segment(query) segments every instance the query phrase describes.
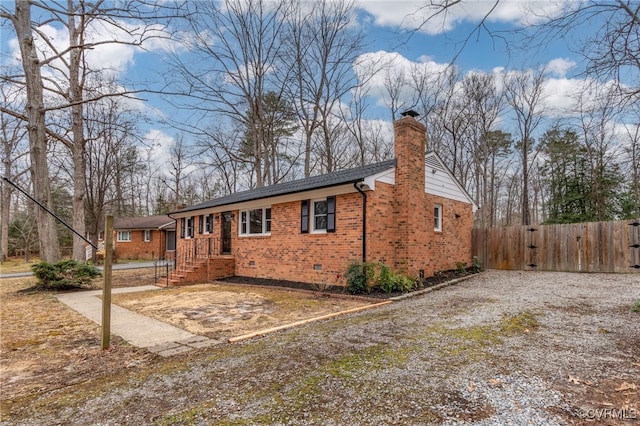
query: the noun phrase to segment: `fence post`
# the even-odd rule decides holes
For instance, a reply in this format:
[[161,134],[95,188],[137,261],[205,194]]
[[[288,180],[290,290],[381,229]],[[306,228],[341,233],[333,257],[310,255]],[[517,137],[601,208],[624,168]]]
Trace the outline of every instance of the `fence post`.
[[105,257],[103,273],[104,275],[104,279],[102,303],[102,324],[101,347],[103,350],[109,348],[110,344],[111,297],[112,260],[113,258],[113,216],[106,216],[105,225]]

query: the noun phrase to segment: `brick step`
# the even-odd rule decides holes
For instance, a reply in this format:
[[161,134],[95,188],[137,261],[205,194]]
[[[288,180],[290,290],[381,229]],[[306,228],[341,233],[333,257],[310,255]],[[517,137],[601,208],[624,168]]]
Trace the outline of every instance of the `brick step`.
[[178,265],[177,269],[170,271],[168,278],[159,282],[159,286],[179,286],[188,285],[205,282],[213,277],[211,276],[220,277],[233,276],[233,265],[234,261],[233,257],[227,256],[222,256],[217,264],[211,265],[215,270],[208,270],[210,259],[198,259]]
[[198,261],[196,262],[190,262],[186,264],[180,265],[177,269],[170,272],[168,280],[164,282],[171,286],[182,286],[191,284],[202,280],[200,277],[206,272],[206,268],[203,272],[203,267],[205,267],[208,261]]

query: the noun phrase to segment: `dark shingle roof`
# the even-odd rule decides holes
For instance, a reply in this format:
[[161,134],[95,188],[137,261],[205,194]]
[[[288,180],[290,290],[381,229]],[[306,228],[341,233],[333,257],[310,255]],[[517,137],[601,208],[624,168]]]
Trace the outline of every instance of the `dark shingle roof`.
[[[132,217],[114,218],[114,229],[134,229],[138,230],[147,229],[157,229],[166,225],[175,225],[175,220],[166,215],[156,215],[158,216],[138,217]],[[175,226],[170,226],[166,229],[173,229]]]
[[185,208],[171,213],[179,213],[227,205],[277,196],[342,185],[348,183],[361,181],[365,178],[382,172],[396,166],[396,159],[386,161],[365,166],[297,180],[235,193],[191,206]]

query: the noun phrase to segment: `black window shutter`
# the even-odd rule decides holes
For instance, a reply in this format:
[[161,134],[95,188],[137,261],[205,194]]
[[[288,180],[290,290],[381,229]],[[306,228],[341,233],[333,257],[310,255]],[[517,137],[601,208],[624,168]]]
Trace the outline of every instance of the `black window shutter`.
[[198,227],[198,233],[201,234],[203,233],[204,227],[204,216],[202,215],[199,216]]
[[336,232],[336,200],[335,195],[331,197],[327,197],[327,232]]
[[185,228],[186,224],[185,222],[185,218],[181,218],[180,231],[180,238],[185,238]]
[[308,200],[302,200],[301,205],[301,233],[308,233],[309,231],[309,207],[310,201]]

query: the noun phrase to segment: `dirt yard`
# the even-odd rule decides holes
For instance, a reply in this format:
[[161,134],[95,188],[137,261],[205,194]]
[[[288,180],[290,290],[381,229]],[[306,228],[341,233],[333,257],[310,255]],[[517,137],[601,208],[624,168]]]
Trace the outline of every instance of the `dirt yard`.
[[[95,328],[47,295],[17,295],[18,285],[0,281],[2,292],[2,420],[5,425],[86,424],[215,425],[266,424],[318,425],[335,424],[383,425],[467,424],[490,425],[640,425],[640,313],[633,309],[640,297],[640,275],[581,274],[489,271],[453,286],[363,312],[311,324],[237,344],[225,344],[162,360],[117,341],[112,351],[99,352]],[[146,310],[144,301],[135,299],[122,302]],[[49,329],[30,326],[49,321]],[[23,369],[13,368],[25,361]]]
[[[53,294],[44,292],[21,292],[34,284],[34,278],[0,279],[0,383],[3,400],[25,395],[46,392],[99,377],[107,373],[146,365],[154,357],[142,350],[132,347],[116,337],[110,350],[100,350],[100,327],[56,300]],[[206,285],[199,285],[123,294],[113,294],[111,302],[194,333],[217,339],[226,339],[244,334],[369,304],[369,302],[352,298],[320,297],[313,293],[237,285]],[[113,271],[112,286],[116,288],[152,284],[154,280],[153,268]],[[94,282],[94,288],[101,288],[101,278]]]
[[153,318],[166,322],[193,333],[215,339],[226,339],[249,333],[296,322],[371,304],[371,302],[352,297],[322,296],[315,293],[260,287],[218,283],[205,284],[136,293],[116,294],[112,295],[112,302],[118,305]]

